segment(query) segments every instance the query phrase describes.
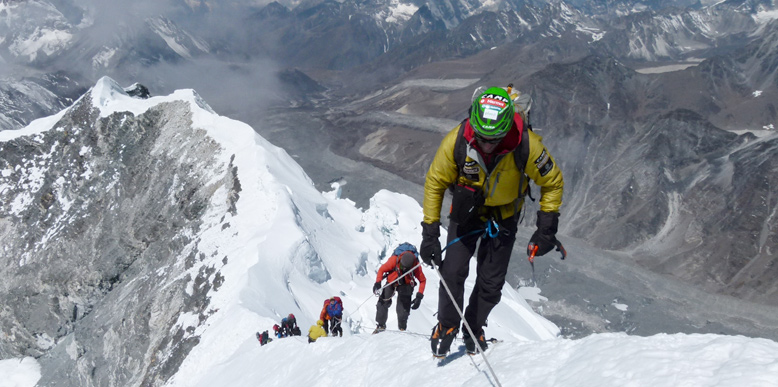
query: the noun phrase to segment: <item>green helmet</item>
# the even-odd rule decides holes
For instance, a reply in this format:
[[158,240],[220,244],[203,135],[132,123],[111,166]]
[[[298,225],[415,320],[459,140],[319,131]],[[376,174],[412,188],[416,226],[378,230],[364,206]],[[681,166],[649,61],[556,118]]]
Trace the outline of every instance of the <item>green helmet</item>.
[[494,139],[501,138],[507,135],[513,124],[514,116],[514,107],[510,96],[503,88],[497,87],[491,87],[476,97],[473,101],[470,113],[470,124],[473,128],[478,136],[488,139]]

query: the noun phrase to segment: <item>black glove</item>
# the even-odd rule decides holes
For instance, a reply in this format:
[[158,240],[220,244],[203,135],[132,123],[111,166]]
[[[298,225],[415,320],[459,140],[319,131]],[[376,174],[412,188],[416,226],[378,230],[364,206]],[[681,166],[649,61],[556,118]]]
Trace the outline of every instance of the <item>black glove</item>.
[[376,282],[373,287],[373,293],[377,295],[379,294],[379,291],[381,287],[381,282]]
[[415,310],[419,308],[424,294],[417,292],[415,299],[412,302],[411,309]]
[[559,213],[553,213],[538,211],[537,214],[537,229],[530,239],[527,249],[527,254],[531,256],[533,246],[538,246],[535,256],[541,256],[547,253],[559,244],[554,234],[557,234]]
[[429,266],[440,266],[442,262],[441,246],[439,241],[440,233],[440,223],[436,222],[429,224],[423,222],[421,223],[422,229],[422,236],[423,238],[420,247],[420,253],[422,261]]

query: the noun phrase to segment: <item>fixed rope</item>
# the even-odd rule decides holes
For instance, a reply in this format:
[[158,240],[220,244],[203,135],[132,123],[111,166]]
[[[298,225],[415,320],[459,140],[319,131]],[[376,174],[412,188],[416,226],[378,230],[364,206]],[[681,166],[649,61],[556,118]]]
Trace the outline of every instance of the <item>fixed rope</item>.
[[[347,317],[349,317],[353,314],[357,312],[365,303],[375,296],[379,296],[383,289],[398,281],[405,276],[409,274],[423,263],[420,260],[419,263],[396,279],[386,284],[380,288],[371,296],[366,299],[355,308],[353,312],[349,313]],[[450,246],[462,239],[469,236],[474,235],[481,232],[489,232],[484,229],[476,229],[464,235],[453,240],[449,243],[441,250],[441,254]]]
[[[498,387],[502,387],[498,379],[497,376],[478,342],[477,338],[469,324],[465,318],[464,314],[459,306],[450,289],[439,270],[435,265],[432,265],[439,277],[441,282],[457,312],[464,323],[464,325],[471,338],[476,341],[477,352],[480,354],[488,368]],[[484,231],[484,237],[493,238],[499,234],[499,227],[496,222],[490,219]],[[447,245],[447,247],[462,238],[471,234],[467,234],[464,236],[456,239]],[[475,230],[479,232],[483,230]]]
[[379,296],[384,288],[385,288],[400,280],[402,278],[409,274],[418,267],[422,265],[420,261],[417,265],[410,269],[394,280],[379,288],[373,295],[369,297],[358,306],[354,311],[350,313],[347,317],[350,317],[354,312],[355,314],[357,310],[374,296]]
[[496,383],[498,387],[502,387],[494,371],[484,353],[481,347],[480,343],[478,343],[477,338],[471,328],[459,306],[445,281],[442,277],[437,267],[433,269],[435,269],[441,279],[441,283],[443,284],[446,291],[461,318],[464,323],[464,325],[470,335],[470,337],[476,341],[476,345],[477,351],[482,357]]
[[[498,387],[502,387],[497,376],[485,355],[479,343],[477,343],[477,338],[469,324],[465,318],[463,313],[453,296],[447,284],[443,278],[438,268],[433,264],[432,266],[438,275],[447,293],[455,307],[457,312],[460,316],[470,336],[476,340],[476,345],[477,351],[482,357]],[[496,238],[499,234],[499,226],[494,220],[490,220],[483,229],[477,229],[470,232],[451,241],[441,250],[441,254],[449,247],[464,238],[483,232],[482,236],[488,238]],[[421,262],[413,267],[413,268],[397,278],[378,289],[374,295],[379,296],[382,290],[396,282],[420,266]],[[349,317],[359,309],[363,305],[373,297],[371,296],[361,303],[354,311],[349,314]]]

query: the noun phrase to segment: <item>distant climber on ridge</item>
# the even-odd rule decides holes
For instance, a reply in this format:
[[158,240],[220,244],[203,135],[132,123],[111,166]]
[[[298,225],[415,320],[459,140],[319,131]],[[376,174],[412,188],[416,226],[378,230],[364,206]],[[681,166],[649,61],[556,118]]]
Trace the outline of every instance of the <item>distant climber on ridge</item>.
[[324,322],[323,327],[324,331],[329,334],[331,329],[332,336],[342,336],[342,330],[341,323],[343,311],[343,305],[340,297],[334,296],[325,301],[319,318]]
[[[386,329],[386,322],[388,318],[388,310],[392,303],[392,298],[397,290],[398,300],[396,310],[398,318],[398,328],[402,331],[406,330],[409,316],[411,309],[418,309],[421,303],[426,283],[426,278],[423,273],[422,268],[418,263],[416,247],[408,243],[403,243],[395,249],[394,254],[379,268],[373,290],[379,297],[376,314],[377,327],[373,333],[377,333]],[[419,289],[413,301],[411,300],[417,279],[419,284]],[[382,289],[381,283],[385,278],[388,284]]]
[[318,338],[327,336],[327,334],[322,327],[324,323],[322,320],[317,320],[316,324],[312,325],[309,329],[308,336],[308,343],[314,343]]
[[284,337],[289,336],[300,336],[301,334],[300,328],[298,326],[294,314],[290,313],[287,317],[283,318],[280,330],[282,331]]
[[272,338],[269,337],[269,333],[266,329],[263,333],[257,332],[257,338],[260,343],[261,347],[268,343],[272,341]]

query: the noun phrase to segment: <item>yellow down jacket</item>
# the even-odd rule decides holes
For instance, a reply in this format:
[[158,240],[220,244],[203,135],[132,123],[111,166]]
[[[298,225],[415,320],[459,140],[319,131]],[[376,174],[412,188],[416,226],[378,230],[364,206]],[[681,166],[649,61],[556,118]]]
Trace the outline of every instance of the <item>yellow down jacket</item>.
[[309,329],[309,333],[308,336],[311,341],[316,341],[318,338],[327,336],[327,334],[323,328],[323,321],[321,320],[317,320],[316,325],[312,325]]
[[[430,224],[440,221],[440,213],[445,191],[453,184],[461,184],[480,189],[485,199],[484,208],[480,209],[482,216],[499,213],[501,219],[509,218],[520,211],[524,195],[519,195],[519,182],[522,181],[523,192],[527,189],[526,175],[540,187],[540,209],[545,212],[558,212],[562,202],[564,184],[562,172],[542,142],[542,137],[529,130],[523,133],[528,136],[520,141],[529,141],[529,156],[523,172],[518,171],[514,159],[514,151],[503,152],[491,172],[487,172],[487,167],[478,151],[468,143],[465,164],[470,169],[471,174],[460,176],[454,157],[454,149],[459,130],[458,125],[444,137],[431,164],[426,176],[423,205],[424,222]],[[464,132],[465,140],[472,137],[472,129],[464,122],[467,126]],[[515,125],[513,130],[518,131]]]

